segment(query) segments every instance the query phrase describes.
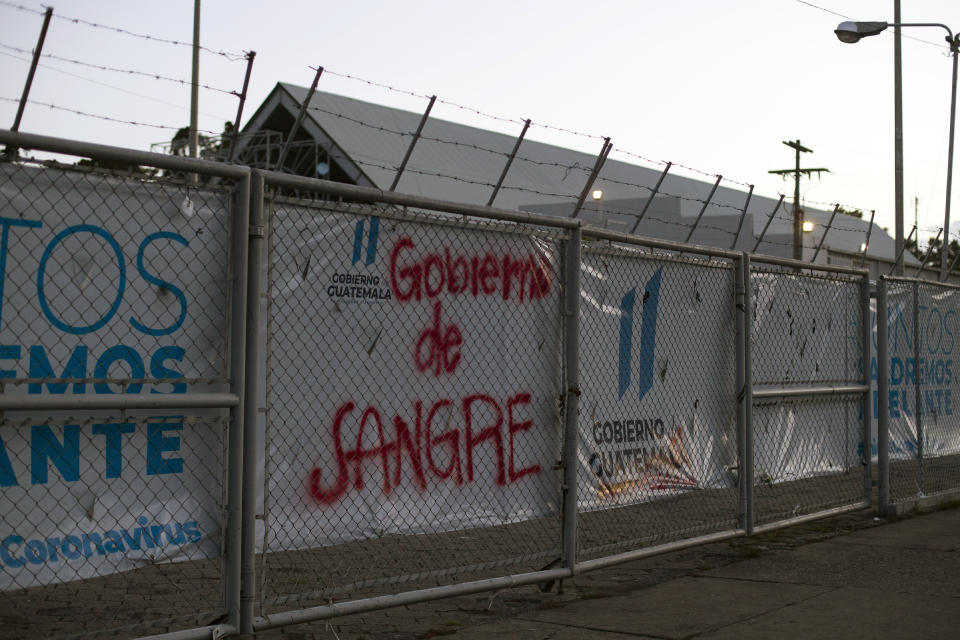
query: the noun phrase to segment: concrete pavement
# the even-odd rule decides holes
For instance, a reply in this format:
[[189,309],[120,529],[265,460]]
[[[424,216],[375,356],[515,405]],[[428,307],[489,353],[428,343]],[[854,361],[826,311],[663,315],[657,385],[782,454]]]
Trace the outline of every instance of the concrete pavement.
[[875,518],[873,512],[861,511],[758,536],[680,551],[578,576],[564,585],[564,592],[545,594],[532,587],[446,600],[262,633],[256,637],[277,640],[337,639],[346,640],[449,638],[467,640],[511,638],[543,640],[654,638],[663,639],[870,638],[874,640],[916,638],[960,638],[960,507],[887,521]]

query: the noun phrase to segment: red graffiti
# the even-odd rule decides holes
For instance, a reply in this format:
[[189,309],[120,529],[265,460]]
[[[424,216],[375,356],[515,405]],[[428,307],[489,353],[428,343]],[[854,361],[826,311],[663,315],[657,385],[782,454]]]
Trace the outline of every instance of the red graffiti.
[[520,258],[507,253],[499,256],[492,253],[480,255],[454,255],[448,247],[444,249],[442,255],[438,253],[417,254],[415,244],[410,237],[402,237],[395,243],[390,256],[390,276],[391,286],[396,299],[402,302],[410,300],[435,299],[445,292],[450,295],[491,296],[499,294],[505,301],[514,298],[519,303],[547,297],[552,287],[552,275],[550,266],[542,256],[528,255]]
[[[318,467],[311,471],[308,490],[315,500],[326,505],[337,504],[349,490],[362,491],[366,485],[365,474],[370,466],[380,469],[383,494],[388,497],[404,477],[403,467],[408,466],[407,477],[420,492],[428,490],[428,477],[457,484],[473,483],[485,466],[478,458],[492,459],[496,467],[494,478],[498,485],[505,486],[516,482],[525,476],[542,472],[539,463],[517,470],[515,460],[518,437],[532,428],[532,420],[518,420],[515,413],[530,405],[530,393],[520,393],[508,398],[503,406],[496,398],[483,394],[471,395],[456,403],[448,399],[436,400],[427,407],[419,400],[414,403],[412,423],[397,414],[386,424],[379,409],[368,405],[361,413],[353,402],[346,402],[337,409],[330,432],[336,467],[332,482],[324,482],[324,471]],[[439,413],[453,411],[457,407],[462,424],[439,431]],[[345,438],[345,431],[355,432],[355,438]],[[388,434],[388,424],[392,425],[392,434]]]
[[460,362],[461,356],[460,348],[463,343],[463,336],[458,326],[454,324],[444,325],[441,320],[442,311],[441,303],[438,299],[434,304],[432,325],[421,331],[414,347],[414,359],[417,369],[422,372],[430,371],[434,376],[439,376],[443,373],[453,373]]

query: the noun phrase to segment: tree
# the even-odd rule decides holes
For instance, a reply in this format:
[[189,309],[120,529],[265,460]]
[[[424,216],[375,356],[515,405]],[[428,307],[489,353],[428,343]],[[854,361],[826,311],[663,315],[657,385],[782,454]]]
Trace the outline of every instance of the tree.
[[[931,236],[928,240],[925,247],[921,250],[917,245],[917,241],[911,237],[905,244],[906,250],[912,253],[920,260],[923,260],[929,249],[929,255],[924,264],[925,267],[939,269],[941,262],[941,257],[943,250],[943,240],[935,236]],[[947,267],[949,267],[960,253],[960,242],[952,239],[949,244],[947,251]]]

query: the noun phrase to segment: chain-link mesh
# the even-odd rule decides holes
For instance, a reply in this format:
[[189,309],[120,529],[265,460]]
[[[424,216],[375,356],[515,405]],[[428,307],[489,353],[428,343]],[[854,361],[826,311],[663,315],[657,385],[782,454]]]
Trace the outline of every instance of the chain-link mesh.
[[[764,524],[831,508],[856,504],[864,500],[862,393],[825,396],[756,398],[753,410],[755,523]],[[797,389],[862,384],[863,338],[862,278],[833,274],[809,274],[760,266],[751,273],[752,327],[752,363],[754,392],[775,388]]]
[[928,282],[889,280],[887,284],[888,335],[890,502],[896,503],[960,488],[960,421],[954,415],[953,392],[959,388],[953,373],[953,354],[960,331],[960,290]]
[[581,387],[578,474],[579,497],[578,556],[582,559],[735,527],[737,515],[737,454],[733,290],[734,272],[731,263],[660,256],[628,249],[601,245],[588,247],[583,254],[580,342]]
[[265,529],[259,561],[261,612],[299,603],[358,597],[541,568],[558,556],[561,347],[560,236],[520,226],[478,222],[374,206],[308,204],[277,201],[270,212],[266,438]]
[[130,394],[159,398],[228,389],[228,280],[231,192],[227,186],[184,186],[155,171],[135,168],[123,176],[8,162],[0,166],[0,217],[4,226],[0,251],[0,384],[7,399],[76,401],[72,408],[6,411],[0,423],[0,614],[4,637],[90,637],[112,631],[124,636],[208,624],[224,615],[222,551],[224,528],[227,411],[172,407],[155,410],[88,409],[83,402]]

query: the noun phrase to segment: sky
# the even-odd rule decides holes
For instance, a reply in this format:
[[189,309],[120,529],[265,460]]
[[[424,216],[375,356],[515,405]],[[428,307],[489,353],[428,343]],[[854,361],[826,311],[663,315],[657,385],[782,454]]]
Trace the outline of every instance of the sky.
[[[853,45],[840,43],[832,31],[844,19],[893,21],[893,0],[650,0],[536,1],[381,0],[256,2],[252,0],[202,0],[200,69],[199,129],[216,134],[235,117],[248,51],[256,51],[244,122],[280,80],[309,87],[317,66],[325,67],[318,89],[417,112],[425,110],[427,94],[439,96],[431,116],[517,135],[519,118],[593,136],[610,136],[615,148],[610,157],[656,167],[635,157],[678,163],[677,173],[710,180],[696,171],[755,186],[759,195],[792,197],[793,183],[767,171],[794,167],[794,152],[781,142],[795,139],[814,151],[802,156],[802,167],[825,167],[831,171],[802,181],[801,194],[808,205],[830,210],[834,203],[876,213],[876,222],[892,230],[894,221],[893,30]],[[188,124],[194,1],[69,0],[56,5],[20,131],[148,150]],[[942,227],[944,217],[952,67],[943,28],[903,28],[905,236],[918,216],[922,245]],[[35,0],[0,0],[0,127],[11,127],[42,22],[43,4]],[[940,22],[960,31],[960,5],[954,0],[901,0],[903,22]],[[596,139],[534,125],[527,137],[596,154],[602,144]],[[960,186],[952,198],[951,233],[960,240]]]

